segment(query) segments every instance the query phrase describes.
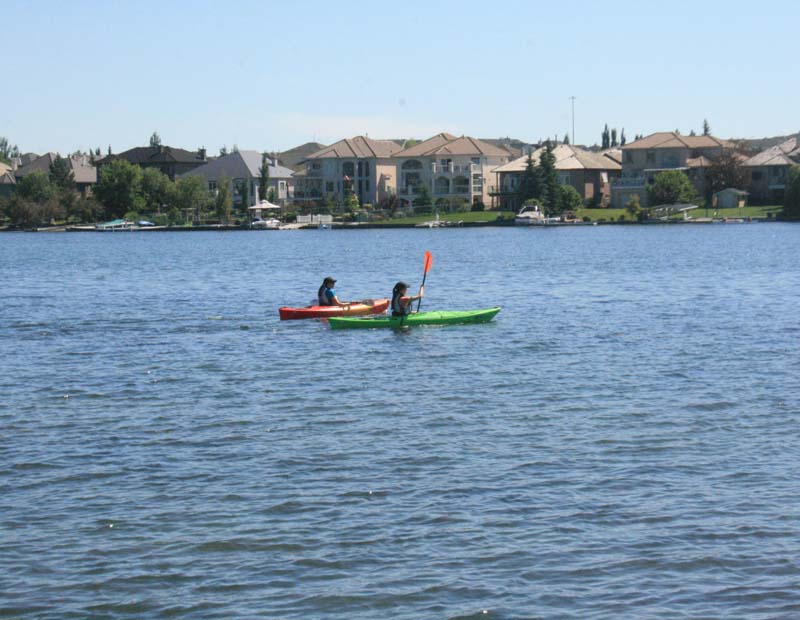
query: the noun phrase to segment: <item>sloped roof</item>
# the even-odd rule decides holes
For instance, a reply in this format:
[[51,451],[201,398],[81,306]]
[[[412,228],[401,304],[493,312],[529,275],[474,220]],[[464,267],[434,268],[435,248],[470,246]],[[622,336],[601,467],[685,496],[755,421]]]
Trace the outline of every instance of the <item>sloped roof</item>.
[[786,166],[795,164],[800,158],[800,137],[792,137],[780,144],[767,149],[746,160],[742,165],[750,167],[765,166]]
[[97,165],[102,165],[110,162],[116,159],[124,159],[134,164],[153,163],[165,163],[169,162],[182,163],[196,163],[204,161],[200,151],[188,151],[183,149],[167,146],[148,146],[146,147],[136,147],[120,153],[108,155],[97,161]]
[[324,149],[326,145],[316,142],[308,142],[279,153],[277,155],[280,164],[293,169],[298,168],[302,168],[301,164],[310,155]]
[[[198,176],[210,180],[215,180],[225,176],[230,179],[258,177],[262,159],[262,153],[252,150],[239,151],[230,153],[180,175],[178,177]],[[269,165],[270,178],[287,179],[292,176],[293,171],[283,166]]]
[[[621,165],[609,157],[571,145],[560,144],[554,147],[553,154],[556,158],[555,167],[558,170],[621,170]],[[528,157],[525,155],[493,170],[493,172],[521,172],[526,168]],[[534,163],[538,165],[541,156],[546,149],[542,147],[533,152],[531,156]]]
[[684,136],[675,132],[656,132],[633,142],[627,144],[621,149],[649,149],[672,148],[714,148],[718,147],[729,148],[733,146],[729,141],[719,139],[712,136]]
[[[73,174],[74,182],[84,184],[93,184],[97,182],[97,169],[89,160],[87,156],[71,156],[65,158]],[[52,152],[48,152],[28,164],[17,169],[13,173],[17,178],[21,178],[26,175],[31,173],[38,172],[49,174],[50,165],[53,163],[58,155]]]
[[0,174],[4,174],[12,169],[10,165],[3,162],[0,162]]
[[26,164],[21,166],[14,171],[14,174],[18,179],[31,173],[38,172],[49,173],[49,167],[56,158],[56,154],[51,152],[50,152],[40,156]]
[[0,175],[0,185],[16,185],[16,180],[14,176],[11,172],[6,172]]
[[700,156],[693,158],[687,158],[686,163],[686,167],[691,168],[703,168],[710,167],[714,161],[705,156]]
[[376,140],[363,136],[358,136],[351,138],[343,139],[308,156],[307,159],[342,158],[387,158],[391,157],[402,149],[398,144],[390,140]]
[[599,154],[621,165],[623,157],[621,148],[611,148],[600,152]]
[[395,154],[395,157],[419,157],[445,155],[464,156],[486,155],[507,157],[511,154],[505,149],[471,137],[465,136],[458,137],[442,132],[420,143],[410,147]]

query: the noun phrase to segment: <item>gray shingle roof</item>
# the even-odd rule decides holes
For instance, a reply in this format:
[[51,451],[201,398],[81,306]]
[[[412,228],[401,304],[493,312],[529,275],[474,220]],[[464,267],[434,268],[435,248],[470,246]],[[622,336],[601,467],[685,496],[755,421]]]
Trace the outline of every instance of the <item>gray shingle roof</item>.
[[[215,180],[222,177],[233,179],[238,178],[249,178],[258,177],[262,159],[262,154],[257,151],[249,150],[241,150],[218,158],[181,175],[179,177],[194,176],[199,176],[209,180]],[[291,169],[281,166],[269,165],[270,179],[289,179],[293,173]]]
[[355,137],[341,140],[308,156],[308,159],[339,158],[388,158],[393,156],[403,148],[395,142],[390,140],[376,140],[363,136],[357,136]]

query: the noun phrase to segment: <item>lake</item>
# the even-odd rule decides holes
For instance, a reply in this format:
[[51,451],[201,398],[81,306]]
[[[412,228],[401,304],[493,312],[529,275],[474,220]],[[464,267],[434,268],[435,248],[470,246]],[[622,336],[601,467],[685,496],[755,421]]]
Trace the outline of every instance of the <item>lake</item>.
[[[354,619],[709,618],[763,619],[800,617],[800,325],[800,225],[756,224],[740,225],[199,233],[1,234],[0,247],[0,618]],[[336,278],[342,300],[389,296],[396,280],[420,284],[424,250],[434,254],[422,309],[504,308],[492,324],[333,333],[323,321],[278,321],[278,306],[308,304],[326,274]]]

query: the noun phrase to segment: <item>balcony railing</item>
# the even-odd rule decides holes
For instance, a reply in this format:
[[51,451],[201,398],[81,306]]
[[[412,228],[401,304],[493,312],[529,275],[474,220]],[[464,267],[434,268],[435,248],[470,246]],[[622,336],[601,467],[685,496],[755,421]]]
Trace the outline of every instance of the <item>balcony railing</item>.
[[645,177],[621,177],[611,180],[612,188],[623,188],[628,187],[632,188],[637,187],[644,187],[646,181]]
[[470,174],[478,171],[478,166],[472,163],[466,164],[449,164],[431,163],[431,169],[434,174],[441,174],[445,175],[450,174]]
[[294,199],[322,199],[322,192],[312,190],[308,191],[298,190],[294,190]]
[[489,195],[513,194],[517,192],[516,188],[500,186],[490,185],[489,188]]

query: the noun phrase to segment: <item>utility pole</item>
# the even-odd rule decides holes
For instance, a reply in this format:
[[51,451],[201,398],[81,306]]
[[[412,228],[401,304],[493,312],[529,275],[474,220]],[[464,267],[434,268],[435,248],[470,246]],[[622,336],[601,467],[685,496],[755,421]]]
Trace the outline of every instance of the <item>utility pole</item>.
[[575,133],[575,124],[574,107],[576,96],[570,96],[571,103],[572,115],[572,130],[571,141],[573,145],[577,144]]

